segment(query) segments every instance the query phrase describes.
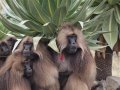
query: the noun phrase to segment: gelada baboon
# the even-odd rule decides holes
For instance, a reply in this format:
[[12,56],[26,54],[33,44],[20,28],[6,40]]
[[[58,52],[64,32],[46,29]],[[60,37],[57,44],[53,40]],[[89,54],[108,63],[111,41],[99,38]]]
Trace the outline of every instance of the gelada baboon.
[[[10,44],[14,45],[15,43],[14,41],[13,43],[13,38],[11,37],[8,38],[7,36],[7,39],[2,40],[0,43],[0,69],[2,67],[6,60],[6,59],[10,54],[12,50],[12,47],[10,47]],[[4,90],[2,89],[6,90],[6,85],[4,83],[8,80],[8,76],[7,73],[5,74],[4,75],[0,77],[0,90]],[[14,40],[16,40],[15,37]]]
[[[9,78],[6,83],[5,82],[7,89],[5,90],[31,90],[31,87],[28,79],[24,77],[25,71],[29,73],[26,74],[30,74],[32,72],[30,67],[25,65],[27,64],[25,62],[27,61],[28,62],[32,60],[34,60],[34,57],[33,59],[32,55],[35,56],[31,51],[32,51],[32,47],[31,49],[32,46],[31,41],[32,43],[32,38],[27,36],[27,37],[24,38],[21,42],[17,48],[7,59],[5,63],[1,69],[0,70],[0,76],[6,73],[9,73]],[[29,58],[28,59],[28,54],[31,57]],[[25,47],[30,47],[30,49],[28,48]],[[27,70],[29,71],[26,71]]]
[[[9,55],[11,54],[12,50],[13,47],[16,41],[17,41],[15,37],[7,37],[1,41],[0,44],[0,69],[2,67],[6,60]],[[9,73],[4,74],[4,75],[0,77],[0,90],[6,90],[6,87],[5,82],[7,82],[9,74],[8,76],[7,74]]]
[[[64,23],[64,24],[60,26],[57,37],[56,38],[57,44],[60,51],[60,54],[53,58],[57,58],[53,61],[57,64],[60,74],[60,80],[61,88],[64,90],[90,90],[92,86],[96,76],[96,65],[94,60],[86,43],[83,36],[81,30],[80,32],[80,27],[78,27],[68,23]],[[68,77],[67,81],[66,78],[66,77]],[[63,82],[65,85],[62,85]],[[64,83],[65,80],[66,83]]]
[[1,41],[0,44],[0,67],[3,65],[6,59],[10,54],[15,43],[17,41],[15,37],[7,37],[7,38]]
[[33,68],[32,70],[33,66],[33,63],[39,59],[39,55],[34,51],[33,40],[32,42],[32,37],[28,37],[27,40],[21,42],[25,42],[21,45],[23,45],[23,48],[22,53],[25,58],[26,56],[26,60],[24,62],[24,75],[26,78],[30,78],[31,77],[33,73]]
[[9,47],[9,48],[11,52],[17,40],[15,36],[10,36],[12,37],[9,36],[7,37],[6,37],[4,41],[6,41],[6,42]]
[[[0,41],[0,52],[2,53],[3,57],[4,55],[7,56],[10,54],[13,48],[16,41],[17,41],[16,37],[8,37],[10,36],[7,37],[4,39]],[[0,55],[1,55],[1,54],[0,53]]]
[[6,42],[2,41],[0,43],[0,59],[1,65],[3,61],[4,62],[7,57],[10,53],[10,51],[9,47]]
[[[5,41],[1,41],[0,44],[0,69],[2,67],[6,60],[6,59],[10,53],[10,51],[9,47]],[[6,82],[7,76],[7,72],[6,74],[0,77],[0,90],[6,90],[5,84],[4,83]]]
[[34,71],[32,78],[32,90],[59,90],[58,74],[58,72],[57,68],[54,63],[53,63],[51,59],[52,59],[52,58],[47,49],[46,43],[45,45],[42,41],[40,41],[37,47],[36,51],[39,55],[40,56],[39,60],[38,60],[34,63],[33,64],[33,73]]

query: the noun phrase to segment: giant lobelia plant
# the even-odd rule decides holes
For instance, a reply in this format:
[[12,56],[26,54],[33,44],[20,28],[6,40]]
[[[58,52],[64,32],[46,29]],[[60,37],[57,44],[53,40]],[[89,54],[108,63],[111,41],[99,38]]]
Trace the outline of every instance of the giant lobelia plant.
[[[93,15],[95,11],[101,9],[101,6],[103,6],[105,2],[104,0],[101,2],[96,6],[92,6],[95,2],[97,0],[5,0],[0,2],[3,8],[3,12],[1,12],[0,16],[2,17],[0,18],[2,22],[7,28],[13,32],[20,33],[27,35],[34,36],[41,36],[43,40],[44,39],[47,39],[53,41],[50,43],[50,47],[53,42],[55,45],[55,39],[54,39],[58,29],[59,25],[60,25],[64,22],[70,22],[74,24],[80,21],[84,22],[88,22],[85,24],[85,30],[83,27],[83,32],[86,38],[89,42],[89,45],[94,47],[97,46],[97,41],[95,37],[97,37],[95,36],[106,31],[97,30],[90,34],[87,30],[89,26],[91,27],[91,25],[87,24],[91,21],[90,19]],[[92,36],[89,38],[88,34]],[[95,27],[98,28],[98,27],[99,26]],[[87,31],[87,34],[86,32]]]
[[86,33],[88,33],[87,39],[88,38],[94,38],[92,37],[90,36],[94,34],[93,32],[99,31],[106,32],[108,33],[104,33],[101,35],[103,35],[105,40],[106,40],[107,45],[109,45],[112,50],[114,46],[119,38],[118,36],[120,36],[119,32],[120,22],[120,1],[118,0],[96,0],[91,7],[90,7],[88,12],[92,11],[95,8],[103,2],[102,6],[98,9],[96,9],[96,10],[89,19],[89,21],[86,21],[84,25],[85,28],[84,29]]

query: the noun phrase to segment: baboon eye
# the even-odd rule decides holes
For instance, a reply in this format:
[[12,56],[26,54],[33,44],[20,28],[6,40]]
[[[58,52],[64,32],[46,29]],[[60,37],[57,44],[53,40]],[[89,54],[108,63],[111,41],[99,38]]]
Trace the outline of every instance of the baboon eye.
[[68,39],[68,43],[73,44],[75,44],[77,39],[77,36],[73,34],[74,35],[70,35],[66,38]]

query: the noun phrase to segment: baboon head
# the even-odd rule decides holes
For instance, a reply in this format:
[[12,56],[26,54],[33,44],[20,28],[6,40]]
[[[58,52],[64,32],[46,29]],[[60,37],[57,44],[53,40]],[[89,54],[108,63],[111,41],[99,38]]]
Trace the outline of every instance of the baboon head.
[[39,56],[34,50],[33,41],[32,42],[32,37],[27,36],[27,38],[26,36],[20,44],[20,46],[18,46],[18,50],[19,49],[19,47],[22,52],[22,54],[25,59],[23,63],[24,67],[24,76],[28,78],[33,74],[33,68],[32,70],[33,62],[37,60],[38,60]]
[[32,52],[33,44],[34,43],[27,41],[23,43],[23,53],[22,51],[23,55],[23,56],[28,57],[30,57],[33,51]]
[[5,57],[9,55],[11,51],[10,50],[9,45],[8,47],[7,43],[2,41],[1,43],[0,41],[0,55],[1,57]]
[[6,40],[6,41],[11,51],[13,49],[14,45],[17,40],[15,37],[11,37]]
[[64,51],[69,54],[74,54],[78,51],[83,50],[83,52],[86,47],[85,46],[85,42],[83,38],[82,31],[81,33],[80,28],[74,26],[74,25],[66,23],[66,24],[61,25],[61,28],[60,26],[57,38],[57,43],[61,53],[62,52]]

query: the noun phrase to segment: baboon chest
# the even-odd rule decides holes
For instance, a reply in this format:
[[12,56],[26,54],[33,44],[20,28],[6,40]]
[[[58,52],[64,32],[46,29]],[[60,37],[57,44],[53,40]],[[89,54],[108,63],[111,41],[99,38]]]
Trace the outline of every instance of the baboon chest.
[[58,63],[58,66],[59,72],[71,72],[72,70],[71,66],[69,61],[65,60],[64,61],[60,61],[56,62]]

